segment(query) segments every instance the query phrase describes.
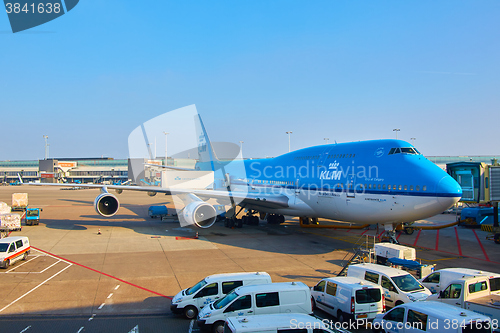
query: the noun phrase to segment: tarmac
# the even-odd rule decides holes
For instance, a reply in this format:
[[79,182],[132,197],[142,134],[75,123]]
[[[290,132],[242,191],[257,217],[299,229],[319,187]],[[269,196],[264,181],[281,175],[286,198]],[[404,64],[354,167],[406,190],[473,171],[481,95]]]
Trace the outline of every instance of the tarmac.
[[[167,327],[170,332],[194,332],[198,329],[189,322],[170,313],[170,298],[180,290],[191,286],[206,276],[217,273],[249,271],[267,271],[275,282],[298,280],[312,286],[325,277],[334,275],[341,270],[342,262],[359,243],[378,235],[377,229],[301,229],[297,219],[289,219],[282,225],[269,225],[263,220],[259,226],[245,226],[240,229],[227,229],[220,222],[208,229],[181,228],[174,219],[164,221],[149,218],[147,212],[148,206],[162,204],[172,207],[171,197],[162,195],[151,197],[141,192],[125,191],[117,196],[121,205],[119,213],[111,218],[103,218],[94,211],[93,201],[100,191],[91,189],[71,190],[23,185],[0,187],[0,200],[10,204],[12,193],[28,192],[30,206],[43,208],[39,226],[23,226],[22,230],[11,234],[29,236],[32,249],[29,257],[0,272],[2,291],[0,298],[0,325],[12,332],[37,332],[46,332],[48,327],[65,332],[154,332]],[[453,226],[436,230],[417,230],[411,235],[398,233],[399,242],[417,248],[417,257],[424,263],[435,263],[437,269],[448,267],[463,267],[500,272],[500,246],[485,239],[487,232]],[[414,226],[447,224],[455,220],[455,215],[443,214],[417,222]],[[197,230],[199,237],[194,239]]]

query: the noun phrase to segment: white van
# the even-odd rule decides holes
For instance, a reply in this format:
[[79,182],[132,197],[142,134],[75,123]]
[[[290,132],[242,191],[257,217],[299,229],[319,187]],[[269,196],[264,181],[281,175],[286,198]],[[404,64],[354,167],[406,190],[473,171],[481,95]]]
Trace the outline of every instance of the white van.
[[223,298],[203,308],[199,313],[197,322],[199,327],[204,330],[212,328],[213,332],[219,333],[223,332],[224,323],[227,317],[244,316],[263,314],[288,313],[300,313],[311,314],[312,312],[310,288],[301,282],[287,282],[283,283],[275,283],[240,287],[234,290]]
[[224,333],[276,333],[293,332],[316,333],[337,333],[348,332],[346,331],[337,329],[326,322],[312,316],[304,314],[296,314],[281,313],[279,314],[273,314],[238,317],[227,317],[224,328]]
[[195,319],[199,311],[206,305],[223,297],[237,287],[260,284],[268,284],[272,282],[270,275],[265,272],[245,272],[241,273],[231,273],[210,275],[191,287],[181,291],[173,297],[171,304],[171,311],[176,314],[183,313],[186,318],[191,319]]
[[8,268],[12,264],[20,260],[26,260],[26,259],[30,252],[30,246],[28,237],[22,236],[15,237],[7,237],[0,240],[0,267],[4,268]]
[[456,280],[467,277],[480,276],[484,276],[489,278],[491,293],[500,294],[500,274],[496,273],[464,268],[446,268],[444,269],[438,270],[428,275],[421,280],[421,283],[430,290],[433,294],[438,293],[443,290],[449,285],[451,281]]
[[374,319],[376,315],[385,311],[384,291],[380,285],[355,277],[330,277],[322,280],[312,288],[311,293],[313,300],[313,307],[316,307],[334,316],[341,322],[353,319]]
[[375,332],[398,333],[417,332],[432,332],[441,333],[445,332],[466,333],[488,333],[492,332],[492,326],[491,319],[487,316],[446,304],[430,301],[401,304],[384,314],[377,315],[372,324],[372,330]]
[[393,307],[404,303],[425,300],[431,293],[429,290],[418,282],[413,276],[405,271],[390,267],[376,264],[366,263],[351,265],[348,267],[347,276],[356,277],[381,285],[384,290],[386,306]]

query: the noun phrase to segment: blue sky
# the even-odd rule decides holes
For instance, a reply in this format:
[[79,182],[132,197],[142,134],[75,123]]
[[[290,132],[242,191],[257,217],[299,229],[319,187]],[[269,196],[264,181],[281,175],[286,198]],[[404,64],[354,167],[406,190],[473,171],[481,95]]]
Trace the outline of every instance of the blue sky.
[[500,1],[426,0],[286,1],[176,1],[82,0],[72,11],[53,21],[25,32],[12,34],[6,12],[0,15],[0,107],[2,118],[0,160],[26,160],[44,158],[44,135],[49,135],[50,157],[128,157],[127,137],[136,126],[162,113],[195,103],[213,141],[243,142],[245,157],[275,156],[288,151],[287,131],[292,131],[291,147],[297,149],[324,143],[324,138],[343,142],[395,137],[393,129],[400,127],[399,138],[409,141],[414,136],[416,147],[426,155],[500,155]]

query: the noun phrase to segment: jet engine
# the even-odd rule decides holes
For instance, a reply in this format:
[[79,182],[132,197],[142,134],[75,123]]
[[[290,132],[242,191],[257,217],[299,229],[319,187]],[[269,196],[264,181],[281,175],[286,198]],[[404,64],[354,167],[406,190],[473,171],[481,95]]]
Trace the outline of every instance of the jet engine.
[[184,208],[182,216],[188,225],[194,225],[200,228],[208,228],[212,226],[216,221],[217,214],[215,208],[211,205],[205,202],[201,201],[195,201],[190,203]]
[[117,198],[113,195],[107,192],[104,192],[97,196],[94,202],[94,207],[97,213],[105,217],[110,217],[116,214],[120,206]]

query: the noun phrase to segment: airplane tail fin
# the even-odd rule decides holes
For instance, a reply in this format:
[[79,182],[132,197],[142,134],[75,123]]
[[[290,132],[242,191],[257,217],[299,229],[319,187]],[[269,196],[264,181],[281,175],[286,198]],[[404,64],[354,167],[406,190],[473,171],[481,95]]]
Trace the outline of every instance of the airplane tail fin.
[[198,154],[199,160],[197,164],[197,169],[202,170],[206,170],[215,171],[215,164],[219,161],[214,151],[212,146],[200,115],[197,113],[195,120],[196,131],[198,142]]

